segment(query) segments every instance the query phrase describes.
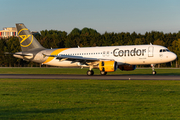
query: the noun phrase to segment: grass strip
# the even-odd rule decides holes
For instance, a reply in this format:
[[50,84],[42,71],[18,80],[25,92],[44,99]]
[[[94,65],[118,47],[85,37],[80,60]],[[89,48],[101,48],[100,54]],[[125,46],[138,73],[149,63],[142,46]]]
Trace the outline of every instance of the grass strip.
[[0,79],[0,119],[24,119],[29,120],[33,119],[37,120],[42,119],[96,119],[104,120],[105,119],[132,119],[143,120],[158,119],[156,120],[180,119],[180,104],[179,100],[180,96],[180,81],[154,81],[124,80],[120,81],[114,80],[68,80],[46,79]]

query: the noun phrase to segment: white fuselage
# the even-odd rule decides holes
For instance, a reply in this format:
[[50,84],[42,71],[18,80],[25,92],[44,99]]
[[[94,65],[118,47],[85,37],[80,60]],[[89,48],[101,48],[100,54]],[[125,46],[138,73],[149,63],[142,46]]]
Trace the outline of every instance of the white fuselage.
[[[81,62],[75,62],[64,60],[61,61],[57,59],[54,57],[50,59],[46,57],[44,58],[42,54],[61,55],[73,56],[87,58],[96,58],[100,60],[100,61],[105,60],[113,60],[117,62],[119,66],[120,65],[126,64],[133,65],[137,65],[156,64],[169,62],[175,60],[177,56],[172,52],[171,52],[165,47],[157,45],[130,45],[128,46],[114,46],[96,47],[92,47],[72,48],[67,48],[62,50],[60,49],[54,49],[44,50],[38,53],[37,57],[33,58],[35,59],[33,60],[37,62],[37,58],[38,59],[44,60],[43,64],[55,66],[81,66],[80,63]],[[40,57],[41,55],[41,59]]]

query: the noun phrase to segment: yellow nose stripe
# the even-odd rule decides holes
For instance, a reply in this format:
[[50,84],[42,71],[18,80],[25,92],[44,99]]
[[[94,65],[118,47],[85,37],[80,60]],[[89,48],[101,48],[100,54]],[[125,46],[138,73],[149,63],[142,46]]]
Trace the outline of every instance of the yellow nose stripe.
[[[63,51],[67,49],[70,49],[68,48],[61,48],[63,49],[58,49],[52,52],[51,55],[56,55]],[[48,57],[48,59],[44,62],[42,63],[44,64],[49,62],[55,58],[53,57]]]

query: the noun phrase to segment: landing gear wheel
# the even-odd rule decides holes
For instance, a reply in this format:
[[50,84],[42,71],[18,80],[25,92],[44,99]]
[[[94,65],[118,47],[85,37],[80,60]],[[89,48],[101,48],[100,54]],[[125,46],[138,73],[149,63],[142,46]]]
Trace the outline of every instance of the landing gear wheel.
[[153,71],[152,74],[155,75],[156,73],[156,71]]
[[94,75],[94,71],[92,70],[88,70],[87,73],[88,76]]
[[156,68],[154,66],[156,65],[152,64],[151,63],[152,70],[152,74],[155,75],[156,73],[157,72],[153,69]]
[[100,71],[101,76],[102,75],[106,75],[108,73],[104,71]]

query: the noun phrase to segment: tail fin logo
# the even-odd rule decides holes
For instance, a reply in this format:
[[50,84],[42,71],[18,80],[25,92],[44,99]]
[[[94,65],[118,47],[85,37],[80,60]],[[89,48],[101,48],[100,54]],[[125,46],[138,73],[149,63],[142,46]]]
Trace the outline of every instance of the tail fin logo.
[[[30,35],[23,34],[19,34],[23,31],[24,31],[28,30],[27,31],[29,30],[26,28],[22,29],[18,32],[19,37],[23,40],[20,41],[20,45],[23,47],[27,47],[31,45],[33,41],[33,35],[29,34]],[[28,37],[30,40],[31,41],[28,41]],[[24,33],[25,33],[26,32],[24,32]]]

